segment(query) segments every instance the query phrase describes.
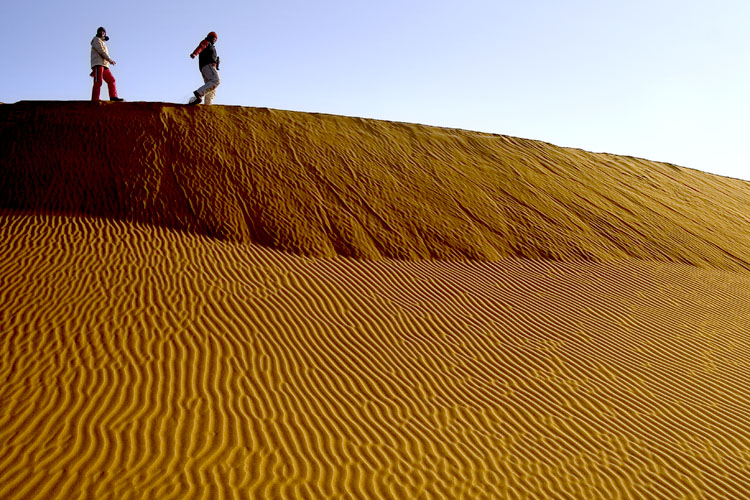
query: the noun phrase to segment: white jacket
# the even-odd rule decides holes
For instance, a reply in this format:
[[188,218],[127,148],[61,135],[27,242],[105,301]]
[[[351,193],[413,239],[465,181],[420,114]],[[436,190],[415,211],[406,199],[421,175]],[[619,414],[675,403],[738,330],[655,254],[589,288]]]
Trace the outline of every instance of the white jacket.
[[100,65],[105,67],[109,67],[109,63],[113,60],[109,56],[107,47],[104,41],[100,38],[96,36],[91,40],[91,67]]

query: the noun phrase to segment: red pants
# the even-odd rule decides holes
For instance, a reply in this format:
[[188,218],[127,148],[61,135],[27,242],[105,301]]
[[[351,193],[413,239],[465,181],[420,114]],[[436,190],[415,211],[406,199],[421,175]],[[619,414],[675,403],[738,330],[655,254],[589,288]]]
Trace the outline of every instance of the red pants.
[[107,83],[108,90],[110,99],[117,96],[115,80],[109,69],[103,66],[94,66],[92,74],[94,78],[91,101],[99,101],[100,97],[100,91],[102,84],[102,80]]

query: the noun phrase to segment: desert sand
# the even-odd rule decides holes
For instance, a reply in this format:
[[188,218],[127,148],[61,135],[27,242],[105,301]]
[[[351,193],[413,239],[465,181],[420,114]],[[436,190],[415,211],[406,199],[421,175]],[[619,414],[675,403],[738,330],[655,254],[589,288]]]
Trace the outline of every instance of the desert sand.
[[159,103],[24,102],[0,106],[0,499],[448,498],[749,498],[750,482],[750,184],[673,165],[561,147],[508,136],[346,117],[227,106],[184,107]]

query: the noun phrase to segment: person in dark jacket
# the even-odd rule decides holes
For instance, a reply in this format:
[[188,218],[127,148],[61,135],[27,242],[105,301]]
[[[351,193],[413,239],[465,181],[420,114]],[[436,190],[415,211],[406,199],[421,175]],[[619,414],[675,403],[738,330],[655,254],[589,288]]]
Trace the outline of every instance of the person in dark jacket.
[[91,65],[92,71],[91,75],[94,79],[91,100],[96,101],[100,101],[100,91],[103,81],[107,83],[109,95],[111,101],[123,101],[117,95],[115,80],[109,69],[109,64],[116,65],[115,61],[110,58],[105,42],[109,40],[104,27],[98,27],[96,36],[91,40]]
[[214,45],[218,38],[217,34],[212,31],[206,37],[190,55],[193,59],[197,56],[199,59],[199,68],[204,80],[204,85],[197,89],[194,93],[195,99],[191,100],[190,105],[200,104],[205,96],[205,104],[212,104],[215,95],[216,89],[220,83],[218,72],[220,60],[218,56]]

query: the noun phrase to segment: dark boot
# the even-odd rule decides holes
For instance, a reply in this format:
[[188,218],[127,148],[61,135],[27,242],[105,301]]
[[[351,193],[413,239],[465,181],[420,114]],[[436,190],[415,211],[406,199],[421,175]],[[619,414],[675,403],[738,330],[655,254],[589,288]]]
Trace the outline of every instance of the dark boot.
[[202,99],[200,95],[199,95],[197,91],[194,91],[195,100],[190,101],[189,104],[190,105],[196,105],[201,103],[202,101]]

